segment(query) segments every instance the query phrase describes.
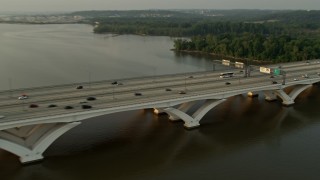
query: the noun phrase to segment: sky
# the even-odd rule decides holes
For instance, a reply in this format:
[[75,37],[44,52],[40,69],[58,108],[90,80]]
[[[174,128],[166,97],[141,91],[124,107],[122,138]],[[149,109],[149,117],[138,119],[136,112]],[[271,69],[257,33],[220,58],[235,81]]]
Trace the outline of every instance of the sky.
[[320,10],[320,0],[0,0],[0,12],[43,12],[47,11],[54,12],[88,10],[132,10],[155,9],[295,9],[316,10]]

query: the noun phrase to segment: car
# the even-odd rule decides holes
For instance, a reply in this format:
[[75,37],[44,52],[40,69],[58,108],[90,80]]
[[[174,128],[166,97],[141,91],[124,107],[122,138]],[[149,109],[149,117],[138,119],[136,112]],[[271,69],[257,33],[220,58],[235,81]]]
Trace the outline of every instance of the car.
[[180,91],[177,93],[182,94],[186,94],[186,92],[184,91]]
[[28,99],[28,96],[24,94],[20,96],[17,98],[20,100]]
[[271,74],[270,78],[274,78],[273,74],[272,76]]
[[76,89],[83,89],[83,86],[77,86]]
[[194,76],[190,76],[187,78],[194,78]]
[[87,100],[89,101],[93,101],[97,99],[94,97],[88,97]]
[[272,84],[277,84],[277,81],[272,81]]
[[135,92],[134,95],[137,96],[142,96],[142,93],[138,92]]
[[89,109],[93,107],[90,105],[82,105],[82,109]]
[[165,91],[172,91],[172,89],[168,88],[166,88]]
[[31,104],[30,103],[29,108],[35,108],[40,107],[36,104]]
[[309,78],[308,74],[303,74],[302,77],[305,78]]
[[64,109],[73,109],[73,107],[71,106],[65,106]]
[[49,106],[48,104],[48,108],[56,107],[58,106],[54,104],[50,104]]
[[317,75],[320,76],[320,73],[318,71]]
[[0,119],[2,119],[6,117],[4,115],[0,115]]
[[115,85],[123,85],[123,83],[119,82]]
[[292,79],[295,81],[298,81],[298,79],[296,78]]
[[119,83],[116,81],[114,81],[110,84],[115,85]]
[[232,83],[228,82],[225,82],[226,85],[230,85]]

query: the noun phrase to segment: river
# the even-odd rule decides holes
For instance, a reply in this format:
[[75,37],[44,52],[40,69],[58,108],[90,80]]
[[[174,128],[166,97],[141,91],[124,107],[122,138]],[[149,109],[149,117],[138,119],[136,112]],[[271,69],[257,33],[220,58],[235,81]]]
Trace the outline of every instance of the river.
[[[320,179],[320,173],[320,119],[320,90],[319,85],[315,85],[298,96],[294,105],[290,107],[283,107],[280,101],[265,102],[262,95],[257,98],[248,98],[245,94],[232,97],[209,112],[200,123],[201,127],[191,130],[184,130],[182,122],[170,122],[166,115],[156,116],[149,110],[133,111],[108,115],[87,120],[55,141],[44,154],[45,159],[38,163],[22,166],[17,156],[0,149],[0,180],[64,180],[109,179],[118,180],[209,179],[267,179]],[[0,24],[0,83],[0,90],[83,82],[177,73],[212,70],[212,59],[185,55],[178,55],[171,51],[173,43],[171,38],[127,35],[116,36],[108,34],[96,35],[92,33],[92,27],[87,25],[24,25]]]

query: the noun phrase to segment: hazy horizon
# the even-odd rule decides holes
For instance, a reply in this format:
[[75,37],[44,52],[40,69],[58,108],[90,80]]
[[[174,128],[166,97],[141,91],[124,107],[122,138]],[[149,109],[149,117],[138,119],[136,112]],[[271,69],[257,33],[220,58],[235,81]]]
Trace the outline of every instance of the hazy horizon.
[[1,4],[0,9],[0,13],[9,12],[66,12],[90,10],[136,10],[159,9],[226,9],[224,10],[233,9],[250,9],[273,10],[320,10],[320,0],[307,0],[303,1],[299,0],[271,0],[267,1],[263,0],[202,0],[195,1],[187,0],[164,0],[160,1],[150,0],[119,0],[115,1],[109,0],[67,0],[69,1],[61,0],[50,1],[48,0],[0,0]]

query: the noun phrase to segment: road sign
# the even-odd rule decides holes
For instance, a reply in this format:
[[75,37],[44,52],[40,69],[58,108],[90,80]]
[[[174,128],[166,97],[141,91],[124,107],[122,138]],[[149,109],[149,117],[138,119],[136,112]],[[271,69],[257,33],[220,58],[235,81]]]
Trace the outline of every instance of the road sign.
[[260,72],[270,74],[271,73],[271,69],[269,68],[264,67],[260,67]]
[[223,65],[230,66],[230,60],[227,60],[223,59],[222,62]]
[[242,68],[243,70],[244,66],[244,63],[240,62],[235,62],[235,67],[238,68]]
[[276,75],[280,75],[280,71],[281,73],[280,69],[276,68],[275,68],[273,72],[275,76]]

